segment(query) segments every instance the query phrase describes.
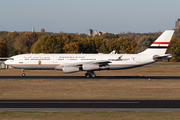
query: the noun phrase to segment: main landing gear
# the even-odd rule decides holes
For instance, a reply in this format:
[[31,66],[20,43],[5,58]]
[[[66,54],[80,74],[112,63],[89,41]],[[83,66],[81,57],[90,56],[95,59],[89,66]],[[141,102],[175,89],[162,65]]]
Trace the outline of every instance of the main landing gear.
[[22,69],[22,73],[23,71],[22,76],[24,77],[25,76],[24,69]]
[[85,77],[90,78],[90,77],[95,78],[96,76],[94,72],[95,71],[87,71],[87,74],[86,72]]

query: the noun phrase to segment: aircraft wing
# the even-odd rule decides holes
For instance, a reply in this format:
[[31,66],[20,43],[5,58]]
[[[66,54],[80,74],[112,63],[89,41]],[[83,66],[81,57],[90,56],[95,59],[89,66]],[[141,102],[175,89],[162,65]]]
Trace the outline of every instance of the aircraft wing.
[[101,60],[92,62],[94,64],[104,64],[111,63],[111,61],[107,60]]
[[121,60],[122,56],[123,55],[119,56],[118,58],[109,60],[101,60],[93,61],[83,62],[73,63],[69,63],[63,64],[60,66],[65,67],[72,67],[79,66],[80,67],[84,64],[93,64],[106,65],[109,63],[111,63],[111,61],[117,61]]
[[82,62],[77,63],[63,64],[62,66],[66,67],[69,66],[67,67],[74,66],[79,66],[79,67],[83,65],[84,64],[94,64],[105,65],[109,63],[111,63],[111,61],[105,60],[100,60],[96,61]]

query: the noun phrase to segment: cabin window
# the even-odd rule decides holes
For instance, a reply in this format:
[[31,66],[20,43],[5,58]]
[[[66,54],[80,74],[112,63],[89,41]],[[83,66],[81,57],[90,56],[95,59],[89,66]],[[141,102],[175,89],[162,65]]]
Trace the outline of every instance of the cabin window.
[[80,59],[83,60],[97,60],[95,59]]
[[14,60],[14,58],[9,58],[9,60]]
[[57,59],[60,60],[65,60],[63,59]]

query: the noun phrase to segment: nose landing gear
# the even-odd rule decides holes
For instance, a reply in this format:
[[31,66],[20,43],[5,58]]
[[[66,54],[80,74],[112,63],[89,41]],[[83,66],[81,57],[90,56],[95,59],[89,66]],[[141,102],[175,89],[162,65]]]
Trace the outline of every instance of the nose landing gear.
[[22,70],[23,74],[22,72],[22,77],[26,76],[25,75],[24,70],[23,68]]
[[96,76],[94,72],[95,71],[87,71],[87,74],[86,72],[85,77],[90,78],[90,77],[95,78]]

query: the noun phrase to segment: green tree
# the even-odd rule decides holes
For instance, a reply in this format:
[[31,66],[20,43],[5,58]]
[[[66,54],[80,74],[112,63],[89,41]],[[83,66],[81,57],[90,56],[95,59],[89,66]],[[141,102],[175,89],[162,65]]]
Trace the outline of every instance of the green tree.
[[79,38],[81,39],[77,42],[79,42],[79,47],[81,48],[79,48],[81,53],[96,53],[95,44],[95,42],[90,38]]
[[62,53],[62,49],[63,50],[60,44],[57,44],[55,47],[53,52],[56,53]]

